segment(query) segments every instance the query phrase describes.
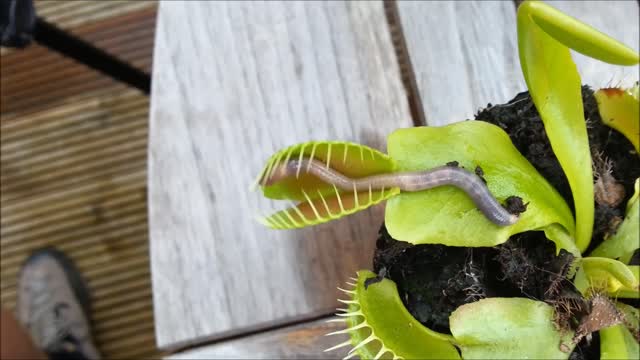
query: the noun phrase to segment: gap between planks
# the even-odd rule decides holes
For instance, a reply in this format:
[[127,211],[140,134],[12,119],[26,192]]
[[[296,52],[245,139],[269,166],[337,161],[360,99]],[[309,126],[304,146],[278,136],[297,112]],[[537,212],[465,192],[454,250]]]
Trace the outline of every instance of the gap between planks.
[[427,121],[416,80],[414,69],[409,54],[400,19],[396,0],[384,1],[384,8],[391,40],[394,48],[396,60],[401,73],[400,75],[406,93],[410,111],[414,126],[423,126],[427,125]]

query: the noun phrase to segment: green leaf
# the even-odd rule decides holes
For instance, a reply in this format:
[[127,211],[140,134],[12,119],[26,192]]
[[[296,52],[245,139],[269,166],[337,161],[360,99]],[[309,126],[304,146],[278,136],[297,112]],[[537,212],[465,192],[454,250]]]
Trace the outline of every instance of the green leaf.
[[600,330],[600,337],[601,359],[638,359],[640,355],[640,349],[638,343],[630,332],[625,326],[621,324]]
[[[388,279],[372,284],[365,288],[365,280],[376,277],[371,271],[359,271],[354,289],[342,290],[348,295],[349,299],[340,301],[348,305],[344,313],[336,314],[345,318],[348,328],[328,335],[349,333],[351,339],[350,343],[354,347],[349,354],[357,354],[363,359],[393,358],[416,359],[461,359],[453,343],[453,338],[449,335],[439,333],[425,327],[412,316],[405,308],[398,294],[397,288],[394,282]],[[342,343],[328,350],[332,350],[350,344]]]
[[624,322],[627,327],[632,331],[638,331],[640,328],[640,310],[630,305],[618,302],[615,304],[619,311],[623,314],[624,318]]
[[552,224],[559,224],[571,235],[574,231],[574,221],[569,208],[557,192],[514,147],[507,134],[497,126],[482,121],[467,121],[440,127],[420,127],[397,130],[388,137],[388,153],[396,161],[399,171],[410,171],[425,170],[454,161],[472,171],[477,165],[482,168],[489,190],[500,202],[515,194],[530,204],[515,225],[503,227],[491,223],[476,207],[466,193],[452,186],[445,186],[413,193],[402,193],[388,201],[385,216],[385,223],[390,234],[396,239],[416,244],[437,243],[452,246],[494,246],[504,242],[513,234],[533,230],[542,230]]
[[640,279],[640,266],[636,265],[626,265],[633,274],[635,278],[635,287],[629,287],[623,286],[616,292],[610,295],[619,298],[632,298],[636,299],[640,298],[640,290],[638,286]]
[[256,182],[261,188],[265,197],[273,199],[286,199],[300,202],[293,206],[258,220],[266,226],[278,229],[289,229],[310,226],[334,220],[362,210],[379,203],[399,193],[399,188],[393,188],[363,191],[344,191],[324,182],[303,170],[293,176],[287,176],[272,183],[265,180],[274,178],[281,166],[291,160],[306,158],[321,161],[331,168],[349,177],[356,178],[391,172],[395,169],[396,165],[390,157],[372,148],[354,143],[330,141],[313,141],[292,146],[275,153],[267,162]]
[[638,267],[630,266],[626,265],[619,261],[607,258],[595,257],[586,257],[581,259],[581,267],[578,271],[574,284],[584,295],[591,286],[593,288],[606,290],[609,294],[618,296],[625,295],[625,292],[630,293],[634,291],[637,292],[639,284],[638,279]]
[[[563,32],[571,33],[570,29],[565,29],[569,17],[540,2],[525,2],[519,7],[517,16],[519,54],[522,69],[530,94],[543,121],[545,129],[555,154],[566,175],[572,190],[576,213],[576,242],[581,251],[587,248],[591,238],[594,214],[594,205],[591,160],[581,94],[581,81],[575,65],[571,58],[569,49],[544,31],[535,20],[547,19],[546,23],[555,23],[557,28],[552,34]],[[574,35],[583,35],[582,31]]]
[[551,359],[568,359],[570,352],[564,352],[559,349],[562,341],[570,350],[573,346],[571,342],[572,333],[568,332],[562,336],[554,327],[554,311],[552,307],[542,302],[523,298],[486,298],[473,303],[463,305],[454,311],[450,317],[450,325],[451,331],[462,352],[462,357],[466,359],[513,359],[528,358]]
[[[545,237],[548,239],[553,241],[556,245],[556,255],[559,255],[561,249],[564,249],[574,255],[573,265],[575,265],[582,257],[581,253],[575,244],[574,238],[569,235],[564,228],[563,228],[558,224],[552,224],[544,228]],[[568,278],[572,277],[575,272],[576,268],[572,265],[571,269],[568,274]]]
[[630,257],[640,246],[640,204],[638,198],[640,183],[640,178],[635,181],[635,192],[633,196],[629,201],[627,205],[627,212],[625,218],[618,228],[615,234],[610,237],[605,239],[597,248],[593,250],[590,256],[599,257],[605,257],[615,259],[619,258],[626,263]]
[[[534,1],[522,3],[519,10],[531,18],[539,27],[556,40],[565,46],[581,53],[585,55],[608,63],[620,65],[634,65],[640,63],[640,58],[637,52],[620,42],[568,15],[542,2]],[[610,19],[613,23],[616,19]]]
[[634,193],[632,197],[629,200],[626,207],[626,211],[628,214],[631,210],[633,206],[637,205],[638,202],[640,197],[640,178],[637,178],[634,184]]
[[622,133],[634,146],[636,152],[640,152],[640,104],[637,95],[638,84],[634,89],[623,90],[618,88],[607,88],[598,90],[594,93],[598,106],[599,113],[604,124]]
[[[628,330],[631,334],[636,334],[640,335],[640,309],[634,307],[618,301],[615,305],[621,313],[623,317],[623,324]],[[638,341],[638,338],[635,339]]]

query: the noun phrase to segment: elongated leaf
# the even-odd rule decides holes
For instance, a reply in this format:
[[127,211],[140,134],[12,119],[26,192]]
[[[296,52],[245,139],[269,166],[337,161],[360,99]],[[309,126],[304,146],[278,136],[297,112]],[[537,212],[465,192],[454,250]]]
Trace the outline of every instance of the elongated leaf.
[[564,352],[560,350],[561,341],[568,349],[572,349],[571,338],[572,334],[568,332],[562,336],[553,326],[554,312],[552,307],[542,302],[523,298],[486,298],[473,303],[463,305],[454,311],[450,317],[450,325],[451,331],[461,350],[462,357],[466,359],[565,359],[569,357],[570,351]]
[[637,292],[639,284],[638,279],[638,271],[637,266],[633,267],[624,264],[619,261],[607,258],[595,257],[586,257],[581,260],[581,267],[574,282],[576,286],[582,293],[586,293],[588,288],[593,287],[593,288],[606,290],[610,294],[620,296],[626,294],[620,292]]
[[558,21],[558,17],[565,20],[570,18],[562,13],[558,14],[548,5],[538,2],[525,2],[519,7],[517,17],[519,53],[522,70],[530,93],[543,122],[552,147],[568,179],[573,195],[576,213],[576,238],[578,247],[582,250],[586,249],[590,241],[593,224],[594,206],[591,160],[581,95],[581,81],[575,65],[571,58],[569,48],[556,40],[542,29],[534,19],[539,19],[548,14],[556,15],[549,18],[565,32],[572,32],[562,27],[566,22]]
[[[585,55],[608,63],[620,65],[636,65],[640,60],[638,53],[632,49],[618,41],[570,16],[542,2],[534,1],[522,3],[520,11],[531,17],[539,27],[556,40],[565,46],[581,53]],[[616,19],[609,19],[613,22]]]
[[618,289],[618,291],[611,295],[620,298],[632,298],[636,299],[640,298],[640,290],[638,284],[640,281],[640,266],[636,265],[626,265],[633,274],[635,278],[635,287],[631,287],[623,286]]
[[458,161],[460,165],[472,171],[477,165],[482,168],[489,190],[498,200],[503,201],[510,196],[519,196],[529,205],[516,224],[504,227],[493,224],[479,211],[466,193],[451,185],[413,193],[403,193],[391,199],[387,204],[385,220],[388,231],[396,239],[416,244],[437,243],[452,246],[493,246],[504,242],[513,234],[531,230],[541,230],[552,224],[560,224],[569,235],[574,233],[574,221],[569,208],[557,192],[514,147],[506,133],[498,127],[481,121],[467,121],[440,127],[422,127],[397,130],[388,137],[388,153],[397,163],[398,171],[413,171],[429,169],[453,161]]
[[597,248],[593,250],[590,256],[599,257],[605,257],[615,259],[619,258],[625,263],[632,253],[640,247],[640,204],[638,198],[640,183],[640,178],[635,181],[635,192],[633,196],[629,201],[627,205],[627,214],[614,235],[604,240]]
[[331,334],[347,333],[351,336],[352,354],[357,354],[363,359],[393,358],[416,359],[460,359],[459,355],[453,343],[453,338],[449,335],[439,333],[425,327],[414,318],[405,308],[398,294],[397,288],[394,282],[388,279],[383,280],[365,287],[365,280],[377,276],[369,271],[359,271],[355,286],[351,289],[343,290],[348,296],[348,300],[341,300],[349,307],[336,315],[344,317],[348,328]]
[[594,95],[598,104],[598,109],[603,123],[615,129],[624,135],[634,146],[636,152],[640,152],[640,105],[638,97],[633,95],[637,93],[638,85],[635,85],[635,90],[631,89],[625,90],[617,88],[611,88],[601,89],[595,92]]
[[399,188],[377,189],[369,189],[369,191],[349,191],[340,189],[319,179],[303,169],[293,174],[271,181],[290,160],[313,159],[321,162],[326,166],[348,177],[357,178],[378,174],[392,172],[397,166],[389,156],[367,146],[346,142],[322,141],[324,142],[308,142],[292,146],[275,153],[267,162],[256,182],[260,186],[266,198],[300,201],[295,205],[259,220],[268,227],[279,229],[289,229],[310,226],[334,220],[367,208],[383,201],[399,193]]
[[638,343],[630,332],[625,326],[621,324],[600,330],[600,337],[601,359],[638,359],[640,356],[640,349]]

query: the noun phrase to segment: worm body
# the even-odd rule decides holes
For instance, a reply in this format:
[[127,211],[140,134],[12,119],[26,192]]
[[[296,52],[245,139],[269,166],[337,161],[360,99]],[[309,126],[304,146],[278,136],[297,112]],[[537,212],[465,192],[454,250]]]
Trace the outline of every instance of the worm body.
[[467,193],[481,212],[491,221],[496,224],[502,226],[512,225],[518,220],[518,216],[510,213],[495,199],[485,184],[477,175],[461,168],[449,166],[443,166],[424,171],[405,172],[375,175],[356,179],[350,178],[330,168],[320,161],[305,158],[297,160],[293,160],[277,165],[273,172],[262,181],[262,185],[270,185],[286,177],[297,176],[301,173],[307,172],[317,177],[326,183],[335,185],[339,189],[350,191],[361,191],[397,187],[402,191],[412,192],[424,190],[446,185],[451,185],[459,188]]

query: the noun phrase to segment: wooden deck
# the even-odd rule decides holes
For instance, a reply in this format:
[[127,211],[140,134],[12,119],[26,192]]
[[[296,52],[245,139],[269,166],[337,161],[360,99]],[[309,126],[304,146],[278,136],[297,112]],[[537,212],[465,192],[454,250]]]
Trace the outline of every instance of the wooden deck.
[[[149,98],[86,67],[38,45],[34,45],[25,50],[3,50],[1,58],[0,127],[0,193],[1,300],[3,307],[14,308],[16,299],[16,277],[20,264],[31,251],[44,246],[56,246],[74,259],[89,283],[94,302],[93,317],[97,345],[105,358],[148,358],[162,355],[155,346],[155,341],[149,266],[146,188],[146,161]],[[150,72],[155,28],[156,3],[136,1],[36,1],[36,8],[40,16],[146,71]]]

